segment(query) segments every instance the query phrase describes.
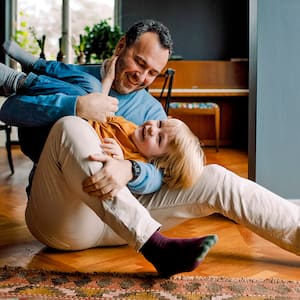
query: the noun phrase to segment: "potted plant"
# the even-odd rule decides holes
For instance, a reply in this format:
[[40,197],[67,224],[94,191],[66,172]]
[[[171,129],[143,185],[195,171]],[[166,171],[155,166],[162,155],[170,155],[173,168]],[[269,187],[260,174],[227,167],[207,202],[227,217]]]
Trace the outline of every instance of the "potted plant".
[[42,35],[41,39],[40,37],[39,39],[36,34],[35,28],[31,26],[30,28],[29,26],[29,29],[34,38],[34,39],[37,43],[40,49],[40,58],[46,59],[45,54],[45,47],[46,35]]
[[113,27],[108,23],[109,19],[100,21],[100,23],[96,24],[92,27],[87,26],[84,28],[85,34],[81,35],[79,44],[75,51],[80,52],[79,49],[84,47],[84,52],[86,60],[86,63],[97,63],[101,62],[112,55],[116,45],[120,38],[123,34],[118,25]]
[[79,36],[79,43],[80,44],[76,45],[73,39],[73,48],[77,57],[77,63],[82,64],[86,63],[85,53],[86,40],[86,36],[83,36],[81,33]]

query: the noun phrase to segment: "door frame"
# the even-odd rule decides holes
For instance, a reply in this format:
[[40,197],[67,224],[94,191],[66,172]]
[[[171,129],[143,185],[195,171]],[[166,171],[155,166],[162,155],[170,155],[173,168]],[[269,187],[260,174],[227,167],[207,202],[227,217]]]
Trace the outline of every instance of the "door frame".
[[257,113],[256,109],[257,97],[257,0],[249,0],[249,82],[248,115],[248,178],[254,181],[256,180],[256,121]]

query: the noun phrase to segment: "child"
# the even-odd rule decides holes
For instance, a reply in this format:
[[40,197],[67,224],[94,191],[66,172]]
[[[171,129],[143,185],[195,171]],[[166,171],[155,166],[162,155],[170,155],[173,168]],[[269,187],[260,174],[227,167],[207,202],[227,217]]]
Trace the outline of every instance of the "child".
[[[106,122],[101,123],[93,121],[88,121],[96,131],[102,142],[102,148],[106,153],[111,155],[115,158],[130,160],[136,160],[145,162],[149,161],[163,171],[163,181],[171,188],[189,188],[199,179],[204,165],[204,155],[198,139],[191,131],[186,124],[177,119],[157,120],[149,121],[138,127],[137,125],[119,116],[108,116]],[[33,73],[26,74],[15,71],[2,64],[0,66],[1,73],[0,84],[6,93],[10,93],[15,92],[23,95],[35,93],[39,95],[46,94],[50,94],[55,89],[55,93],[66,93],[69,95],[83,95],[92,91],[97,92],[101,90],[101,86],[95,82],[95,78],[86,73],[79,71],[74,72],[69,65],[64,65],[66,69],[70,68],[70,75],[60,79],[54,77],[61,75],[55,73],[55,65],[63,63],[57,62],[48,62],[52,64],[51,68],[52,72],[48,75],[45,68],[44,75],[37,75]],[[102,92],[107,96],[114,78],[114,68],[117,57],[115,57],[107,68],[105,76],[102,83]],[[36,82],[40,80],[44,81],[37,90],[36,87]],[[117,147],[121,147],[122,151]]]

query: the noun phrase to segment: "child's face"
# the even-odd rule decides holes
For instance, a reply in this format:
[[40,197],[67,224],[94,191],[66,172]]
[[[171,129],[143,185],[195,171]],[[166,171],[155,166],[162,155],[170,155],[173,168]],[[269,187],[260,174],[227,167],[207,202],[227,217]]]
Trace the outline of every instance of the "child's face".
[[145,123],[137,128],[134,132],[131,137],[134,143],[142,155],[148,158],[158,157],[168,152],[169,148],[170,148],[170,144],[173,139],[176,130],[174,126],[167,126],[169,120],[162,120],[164,121],[156,120],[150,120]]

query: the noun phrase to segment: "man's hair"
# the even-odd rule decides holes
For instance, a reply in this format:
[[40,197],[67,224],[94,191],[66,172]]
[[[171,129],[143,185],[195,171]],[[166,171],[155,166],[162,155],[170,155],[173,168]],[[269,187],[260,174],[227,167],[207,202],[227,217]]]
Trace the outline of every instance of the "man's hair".
[[[176,134],[173,137],[170,144],[170,150],[165,154],[152,160],[152,163],[163,171],[163,182],[173,189],[180,188],[188,188],[194,185],[200,177],[202,173],[205,161],[204,153],[199,140],[185,123],[176,119],[171,118],[166,121],[168,127],[175,127]],[[180,124],[178,127],[178,120]]]
[[125,33],[126,43],[126,47],[130,47],[138,40],[141,35],[148,32],[152,32],[157,34],[159,38],[161,46],[164,48],[169,50],[170,55],[172,54],[173,48],[173,43],[171,35],[169,30],[165,25],[158,21],[150,19],[146,19],[137,22],[129,28],[127,32]]

